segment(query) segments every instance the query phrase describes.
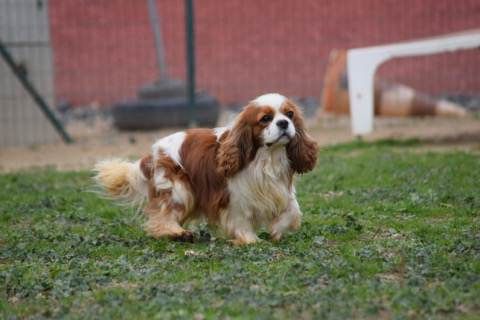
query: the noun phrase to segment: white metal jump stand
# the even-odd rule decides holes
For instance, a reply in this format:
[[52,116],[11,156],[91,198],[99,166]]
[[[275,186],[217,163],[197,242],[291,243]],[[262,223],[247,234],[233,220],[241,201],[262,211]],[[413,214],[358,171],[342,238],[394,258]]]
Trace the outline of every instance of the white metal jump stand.
[[413,41],[347,50],[347,67],[352,131],[354,135],[363,135],[369,133],[373,130],[374,106],[374,75],[379,65],[390,59],[400,57],[424,55],[464,49],[480,48],[480,29],[474,29],[469,31]]

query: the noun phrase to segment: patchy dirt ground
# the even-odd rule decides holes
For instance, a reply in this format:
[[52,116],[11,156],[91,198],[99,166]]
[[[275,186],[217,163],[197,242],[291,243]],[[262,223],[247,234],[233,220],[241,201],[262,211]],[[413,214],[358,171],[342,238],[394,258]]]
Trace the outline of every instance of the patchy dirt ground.
[[[161,130],[150,132],[119,132],[113,129],[109,123],[102,121],[97,121],[90,124],[79,122],[69,125],[68,130],[76,139],[76,143],[72,145],[66,145],[60,142],[55,144],[27,147],[14,147],[0,150],[0,171],[13,171],[41,167],[52,167],[62,170],[70,170],[89,169],[98,160],[110,157],[120,157],[137,158],[148,153],[153,142],[157,139],[180,129]],[[399,139],[417,138],[424,142],[421,148],[436,149],[463,149],[480,152],[480,119],[473,117],[459,119],[432,117],[430,118],[377,118],[375,122],[376,128],[374,132],[363,139],[368,140],[375,140],[392,138]],[[309,120],[310,132],[317,140],[321,146],[324,146],[351,141],[357,138],[351,135],[349,119],[327,116],[322,116],[315,120]],[[225,115],[221,121],[222,124],[228,121],[229,116]]]

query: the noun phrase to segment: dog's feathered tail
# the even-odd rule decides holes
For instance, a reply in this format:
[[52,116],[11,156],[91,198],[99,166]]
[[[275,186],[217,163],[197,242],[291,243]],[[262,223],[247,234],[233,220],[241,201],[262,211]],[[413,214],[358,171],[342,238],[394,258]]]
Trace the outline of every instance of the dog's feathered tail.
[[142,172],[140,165],[140,161],[132,162],[119,159],[111,159],[109,160],[104,160],[97,163],[94,168],[95,175],[94,178],[98,185],[102,187],[107,195],[115,200],[118,200],[126,204],[133,205],[141,205],[148,195],[148,181]]

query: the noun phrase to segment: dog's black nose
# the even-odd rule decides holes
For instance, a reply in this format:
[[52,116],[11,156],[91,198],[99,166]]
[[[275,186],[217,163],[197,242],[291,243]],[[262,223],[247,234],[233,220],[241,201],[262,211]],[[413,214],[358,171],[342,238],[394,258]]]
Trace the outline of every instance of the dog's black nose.
[[278,127],[282,129],[286,129],[288,128],[288,124],[289,124],[287,120],[278,120],[280,121],[276,121],[278,122],[276,123]]

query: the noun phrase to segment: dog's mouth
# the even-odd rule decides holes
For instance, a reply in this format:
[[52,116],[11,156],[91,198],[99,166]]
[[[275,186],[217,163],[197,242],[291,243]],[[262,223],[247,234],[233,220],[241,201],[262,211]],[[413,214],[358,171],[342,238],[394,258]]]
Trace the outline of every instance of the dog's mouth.
[[287,138],[285,139],[288,141],[290,141],[292,139],[285,130],[277,139],[272,142],[266,143],[267,146],[270,147],[276,144],[283,139]]

